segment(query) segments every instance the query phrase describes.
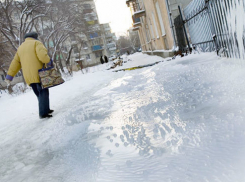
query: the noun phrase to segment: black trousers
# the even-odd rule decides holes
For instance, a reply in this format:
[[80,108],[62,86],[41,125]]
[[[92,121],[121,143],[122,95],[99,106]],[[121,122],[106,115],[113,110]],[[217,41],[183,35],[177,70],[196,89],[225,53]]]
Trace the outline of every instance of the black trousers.
[[49,102],[49,90],[47,89],[42,89],[41,84],[39,83],[32,83],[30,86],[32,87],[33,91],[37,97],[39,106],[39,116],[42,116],[47,115],[50,109]]

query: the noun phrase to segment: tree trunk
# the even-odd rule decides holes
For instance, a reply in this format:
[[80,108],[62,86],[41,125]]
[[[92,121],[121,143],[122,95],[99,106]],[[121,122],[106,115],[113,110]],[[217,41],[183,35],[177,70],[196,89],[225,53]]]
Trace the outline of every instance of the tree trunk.
[[62,62],[60,58],[58,58],[58,61],[60,69],[62,72],[62,73],[66,73],[65,72],[63,68]]

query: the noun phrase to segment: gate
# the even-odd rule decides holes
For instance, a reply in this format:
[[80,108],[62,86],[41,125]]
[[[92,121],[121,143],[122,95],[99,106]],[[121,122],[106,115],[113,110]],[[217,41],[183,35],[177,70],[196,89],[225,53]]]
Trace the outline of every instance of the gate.
[[200,48],[204,51],[211,51],[215,50],[224,52],[225,56],[245,59],[245,48],[244,50],[245,42],[245,33],[244,29],[245,25],[244,19],[245,13],[245,0],[193,0],[184,10],[185,19],[184,22],[188,28],[192,44]]

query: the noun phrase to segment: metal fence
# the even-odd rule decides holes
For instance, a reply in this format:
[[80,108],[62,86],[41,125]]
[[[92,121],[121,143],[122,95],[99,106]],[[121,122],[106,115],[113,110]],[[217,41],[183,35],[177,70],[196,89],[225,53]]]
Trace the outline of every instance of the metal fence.
[[193,0],[184,10],[185,19],[183,23],[188,29],[190,37],[190,40],[193,46],[201,48],[204,51],[212,51],[216,49],[217,53],[222,51],[227,57],[245,58],[245,48],[244,50],[245,42],[245,0]]

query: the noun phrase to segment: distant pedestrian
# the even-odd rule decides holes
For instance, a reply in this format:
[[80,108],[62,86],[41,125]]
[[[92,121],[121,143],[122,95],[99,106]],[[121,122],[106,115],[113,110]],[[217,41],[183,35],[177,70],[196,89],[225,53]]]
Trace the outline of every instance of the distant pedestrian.
[[108,63],[108,59],[106,55],[104,55],[105,64],[106,63]]
[[9,85],[13,78],[19,71],[22,68],[24,78],[27,84],[31,86],[35,95],[37,96],[39,105],[39,116],[42,120],[42,118],[48,118],[53,116],[49,115],[54,111],[50,110],[49,101],[49,90],[47,89],[42,89],[40,82],[40,79],[38,74],[38,70],[42,68],[45,63],[49,63],[52,62],[52,61],[48,55],[47,49],[44,46],[38,39],[38,34],[35,32],[31,32],[29,33],[28,33],[24,36],[25,40],[19,47],[11,63],[6,77],[5,82]]
[[103,63],[104,65],[104,61],[102,55],[100,59],[102,65]]

